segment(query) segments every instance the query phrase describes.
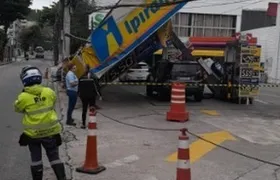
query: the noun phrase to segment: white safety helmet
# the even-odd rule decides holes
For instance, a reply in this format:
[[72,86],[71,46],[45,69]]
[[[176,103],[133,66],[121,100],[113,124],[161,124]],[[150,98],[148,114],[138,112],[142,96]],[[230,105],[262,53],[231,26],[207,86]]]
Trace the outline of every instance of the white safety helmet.
[[22,70],[20,76],[20,78],[24,86],[31,86],[37,84],[41,84],[42,82],[42,74],[38,68],[37,67],[28,65],[29,66],[25,66]]

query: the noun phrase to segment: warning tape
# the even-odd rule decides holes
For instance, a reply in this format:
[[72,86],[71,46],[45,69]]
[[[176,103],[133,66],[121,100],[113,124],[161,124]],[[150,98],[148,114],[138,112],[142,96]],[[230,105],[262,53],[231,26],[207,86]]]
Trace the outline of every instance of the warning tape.
[[[214,84],[196,83],[184,83],[186,86],[191,87],[204,86],[219,87],[273,87],[280,87],[280,84],[261,84],[257,85],[239,84],[230,84],[232,85],[226,84]],[[146,85],[153,86],[170,86],[173,84],[171,83],[158,83],[140,82],[100,82],[100,85],[124,85],[141,86],[148,86]]]

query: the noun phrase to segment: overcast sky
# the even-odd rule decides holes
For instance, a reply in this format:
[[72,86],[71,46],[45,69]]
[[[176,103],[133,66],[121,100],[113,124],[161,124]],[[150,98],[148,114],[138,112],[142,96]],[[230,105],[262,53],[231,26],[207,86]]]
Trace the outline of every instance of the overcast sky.
[[33,0],[33,4],[31,6],[32,9],[42,9],[43,6],[47,6],[51,5],[53,1],[55,2],[59,0]]

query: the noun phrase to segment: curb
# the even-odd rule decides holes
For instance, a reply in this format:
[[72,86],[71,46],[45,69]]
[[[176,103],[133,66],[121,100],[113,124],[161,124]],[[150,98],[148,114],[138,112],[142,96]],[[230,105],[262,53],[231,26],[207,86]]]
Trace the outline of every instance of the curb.
[[0,63],[0,67],[1,66],[13,63],[15,61],[10,61],[8,62]]
[[[57,98],[57,99],[55,107],[60,123],[62,127],[62,131],[61,135],[64,136],[65,130],[65,126],[63,123],[64,116],[62,110],[63,112],[63,109],[61,101],[61,96],[59,90],[59,85],[57,82],[53,82],[52,78],[49,78],[48,83],[49,87],[53,89],[55,91]],[[72,169],[70,164],[69,166],[69,162],[71,159],[68,154],[68,149],[67,142],[64,142],[61,147],[64,151],[60,151],[64,153],[60,153],[63,154],[61,158],[64,157],[65,157],[65,160],[63,159],[65,162],[64,161],[65,171],[67,179],[73,179],[72,174]]]

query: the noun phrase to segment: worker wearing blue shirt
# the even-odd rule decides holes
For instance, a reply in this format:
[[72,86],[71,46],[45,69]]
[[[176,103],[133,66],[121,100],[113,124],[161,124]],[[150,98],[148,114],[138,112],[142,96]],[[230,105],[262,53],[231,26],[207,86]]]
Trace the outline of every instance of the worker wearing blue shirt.
[[76,71],[76,66],[73,64],[69,64],[68,69],[69,67],[69,70],[67,74],[65,79],[66,81],[67,94],[68,98],[68,102],[67,119],[66,124],[69,125],[75,126],[76,124],[75,122],[74,124],[74,119],[72,118],[72,114],[74,110],[77,101],[78,93],[78,79],[74,72]]

